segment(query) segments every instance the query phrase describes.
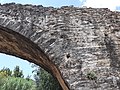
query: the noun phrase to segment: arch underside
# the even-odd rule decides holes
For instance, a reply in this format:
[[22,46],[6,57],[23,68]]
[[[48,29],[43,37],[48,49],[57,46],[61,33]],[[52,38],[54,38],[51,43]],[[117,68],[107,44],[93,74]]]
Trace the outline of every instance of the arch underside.
[[68,87],[61,75],[60,72],[53,62],[49,59],[47,55],[41,50],[39,46],[38,46],[34,43],[32,41],[16,32],[14,32],[14,31],[4,27],[0,26],[0,52],[3,53],[15,56],[26,60],[33,63],[38,65],[40,66],[49,72],[58,80],[60,84],[63,89],[64,90],[68,90]]

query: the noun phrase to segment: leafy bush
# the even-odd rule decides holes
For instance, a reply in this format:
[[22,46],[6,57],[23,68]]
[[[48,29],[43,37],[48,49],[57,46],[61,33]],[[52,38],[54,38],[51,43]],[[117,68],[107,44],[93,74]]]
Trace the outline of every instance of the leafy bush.
[[0,90],[37,90],[35,89],[36,85],[35,87],[35,82],[31,80],[27,81],[26,79],[20,78],[10,77],[6,77],[8,78],[0,79]]
[[90,71],[87,75],[87,78],[91,80],[96,80],[97,78],[96,74],[95,73],[91,71],[91,73]]
[[43,69],[41,68],[40,67],[37,71],[37,74],[35,75],[35,79],[37,87],[35,88],[38,90],[62,90],[62,89],[57,80],[49,73]]
[[4,68],[0,70],[0,75],[4,74],[2,75],[4,76],[11,76],[12,75],[12,71],[8,68],[5,68],[4,66]]

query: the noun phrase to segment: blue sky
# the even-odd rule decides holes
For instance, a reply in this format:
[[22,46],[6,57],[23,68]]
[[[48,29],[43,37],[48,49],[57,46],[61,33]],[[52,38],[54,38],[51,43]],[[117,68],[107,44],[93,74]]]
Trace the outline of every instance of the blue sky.
[[65,5],[72,5],[79,6],[80,5],[80,1],[78,0],[1,0],[1,3],[16,2],[16,3],[29,4],[33,4],[37,5],[50,6],[59,7]]
[[[112,10],[116,10],[120,11],[120,0],[0,0],[0,3],[4,4],[5,3],[10,3],[12,2],[24,4],[32,4],[37,5],[50,6],[57,7],[66,6],[66,5],[68,6],[73,5],[79,7],[85,6],[89,7],[100,8],[108,8]],[[15,57],[2,54],[0,54],[0,69],[4,67],[8,67],[13,70],[13,68],[17,65],[19,65],[24,72],[24,73],[26,77],[29,73],[30,75],[33,73],[31,73],[33,69],[32,70],[31,65],[30,63],[26,61]]]

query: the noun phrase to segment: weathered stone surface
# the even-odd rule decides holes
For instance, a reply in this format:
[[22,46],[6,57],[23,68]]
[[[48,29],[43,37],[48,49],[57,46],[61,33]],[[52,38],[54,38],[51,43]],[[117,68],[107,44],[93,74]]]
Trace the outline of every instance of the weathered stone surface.
[[[120,12],[113,12],[106,8],[81,8],[66,6],[59,8],[47,7],[27,5],[13,4],[6,4],[4,5],[0,5],[0,26],[1,24],[0,33],[0,52],[14,55],[19,57],[24,58],[39,65],[40,65],[53,74],[57,78],[64,90],[69,90],[67,89],[74,90],[119,90],[120,88],[120,30]],[[18,36],[14,35],[15,32],[19,33]],[[13,31],[10,34],[9,31]],[[25,36],[27,39],[24,40]]]

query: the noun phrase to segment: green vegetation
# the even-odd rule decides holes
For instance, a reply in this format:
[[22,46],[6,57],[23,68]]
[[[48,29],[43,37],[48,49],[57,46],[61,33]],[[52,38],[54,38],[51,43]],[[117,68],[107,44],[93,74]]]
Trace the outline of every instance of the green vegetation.
[[12,72],[9,68],[4,68],[0,70],[0,90],[36,90],[36,85],[34,81],[30,79],[29,81],[23,78],[23,75],[22,70],[19,69],[19,66],[16,66],[13,72],[13,75]]
[[15,77],[19,77],[23,78],[24,76],[22,70],[20,70],[19,66],[16,66],[13,72],[13,76]]
[[35,87],[35,82],[31,80],[32,81],[28,81],[22,78],[8,77],[7,78],[1,79],[0,78],[0,82],[4,82],[0,85],[0,90],[36,90]]
[[97,78],[96,74],[92,71],[87,74],[87,78],[91,80],[96,80]]
[[37,84],[37,90],[62,90],[62,89],[59,84],[57,80],[54,78],[53,77],[53,76],[43,69],[39,67],[36,71],[37,72],[35,76],[36,86]]
[[19,66],[16,66],[12,72],[9,68],[4,68],[0,70],[0,90],[62,90],[62,89],[56,79],[50,74],[43,69],[39,67],[35,70],[34,78],[35,80],[30,79],[30,78],[29,74],[25,79],[22,71],[23,70],[20,70]]
[[4,68],[0,70],[0,74],[4,74],[4,76],[11,76],[12,75],[12,71],[8,68]]

